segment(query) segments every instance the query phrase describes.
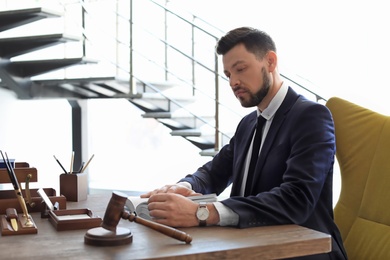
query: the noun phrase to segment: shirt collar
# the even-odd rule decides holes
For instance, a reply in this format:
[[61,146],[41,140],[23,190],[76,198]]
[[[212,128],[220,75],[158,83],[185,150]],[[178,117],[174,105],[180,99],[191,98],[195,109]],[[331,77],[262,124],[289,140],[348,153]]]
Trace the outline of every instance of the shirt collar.
[[262,112],[260,112],[257,108],[257,116],[262,115],[265,119],[270,120],[275,114],[278,109],[282,103],[284,99],[287,94],[288,88],[287,84],[284,82],[283,82],[281,87],[278,91],[275,96],[271,101],[267,108]]

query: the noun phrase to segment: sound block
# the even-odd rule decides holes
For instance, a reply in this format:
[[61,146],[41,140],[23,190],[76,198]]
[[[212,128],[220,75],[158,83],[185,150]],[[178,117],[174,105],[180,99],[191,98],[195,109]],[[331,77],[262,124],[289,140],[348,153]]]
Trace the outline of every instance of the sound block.
[[132,242],[132,234],[129,229],[118,227],[117,226],[116,232],[111,231],[106,229],[102,227],[97,227],[88,230],[84,237],[84,240],[85,244],[96,246],[115,246],[128,244]]

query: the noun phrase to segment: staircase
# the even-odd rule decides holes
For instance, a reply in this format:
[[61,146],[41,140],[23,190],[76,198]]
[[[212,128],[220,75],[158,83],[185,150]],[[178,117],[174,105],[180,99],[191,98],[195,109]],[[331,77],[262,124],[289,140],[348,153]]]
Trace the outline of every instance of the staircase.
[[[69,76],[65,71],[60,78],[49,74],[73,68],[77,70],[93,71],[102,62],[98,59],[86,58],[87,40],[92,41],[87,32],[87,27],[84,23],[85,16],[93,13],[92,9],[84,3],[79,4],[83,19],[82,36],[74,36],[63,33],[55,33],[40,35],[23,35],[0,37],[0,86],[14,92],[19,99],[61,98],[71,100],[102,98],[124,98],[144,112],[143,118],[154,118],[170,129],[172,136],[180,136],[198,147],[201,155],[212,156],[230,139],[238,121],[244,113],[236,113],[240,108],[232,108],[229,112],[229,107],[223,104],[224,97],[219,92],[220,81],[227,80],[218,71],[218,60],[214,53],[209,54],[208,61],[204,61],[195,55],[200,41],[195,41],[195,35],[201,34],[211,39],[211,43],[206,43],[212,50],[218,37],[210,32],[217,30],[209,25],[204,30],[204,21],[194,16],[190,19],[178,13],[166,3],[161,5],[161,1],[125,1],[117,1],[116,20],[123,18],[119,11],[121,8],[120,3],[127,7],[129,17],[123,17],[129,32],[129,41],[123,44],[123,40],[118,37],[114,39],[115,44],[113,48],[120,50],[119,45],[125,46],[128,67],[121,62],[110,60],[116,70],[107,76],[91,73],[80,73],[84,76]],[[66,9],[61,13],[40,7],[0,11],[0,33],[45,19],[58,19],[67,15]],[[18,58],[30,53],[57,45],[64,45],[71,42],[79,43],[83,51],[81,57],[41,58],[28,59]],[[137,16],[135,10],[152,10],[164,14],[165,37],[158,36],[137,24]],[[174,43],[169,42],[166,29],[169,22],[186,24],[192,34],[190,38],[190,54]],[[156,54],[165,53],[163,61],[153,60],[147,55],[154,47],[149,46],[147,53],[140,51],[146,41],[150,45],[152,40],[145,41],[146,37],[151,37],[158,43],[162,51]],[[285,77],[285,79],[312,95],[317,101],[324,98]],[[187,70],[183,75],[174,74],[185,67],[188,62],[190,74]],[[208,78],[207,82],[196,83],[197,78]],[[180,65],[176,68],[171,64],[173,60]],[[144,42],[139,43],[139,38],[143,38]],[[147,8],[139,6],[149,4]],[[202,69],[202,76],[197,76]],[[187,60],[181,64],[180,59]],[[145,32],[150,35],[145,37]],[[199,26],[199,20],[203,25]]]

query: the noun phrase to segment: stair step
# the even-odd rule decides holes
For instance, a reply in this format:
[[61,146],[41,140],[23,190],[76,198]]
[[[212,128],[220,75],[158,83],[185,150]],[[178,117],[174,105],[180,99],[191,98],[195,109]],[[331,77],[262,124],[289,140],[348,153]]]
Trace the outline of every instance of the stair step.
[[142,116],[145,118],[157,118],[155,119],[164,118],[195,118],[196,116],[192,114],[188,111],[183,109],[175,111],[172,112],[170,111],[153,112],[144,113]]
[[143,116],[147,118],[173,118],[198,117],[208,121],[214,119],[214,115],[209,113],[200,113],[194,114],[195,110],[197,112],[196,110],[191,107],[183,107],[173,111],[165,110],[163,111],[165,112],[153,113],[145,113]]
[[141,93],[146,93],[150,92],[154,93],[157,90],[161,92],[165,91],[178,86],[177,83],[169,82],[149,82],[147,83],[151,85],[151,87],[146,84],[139,81],[137,81],[136,84],[137,91]]
[[200,129],[183,129],[179,130],[175,130],[171,132],[171,135],[174,136],[181,136],[186,137],[191,136],[198,137],[202,135],[202,133]]
[[137,107],[143,111],[147,113],[158,112],[162,112],[166,111],[152,104],[151,103],[141,99],[136,98],[138,99],[129,99],[129,103],[130,102]]
[[74,78],[54,79],[47,79],[33,80],[38,84],[43,84],[49,86],[56,86],[60,84],[72,84],[83,83],[98,82],[102,82],[106,81],[115,80],[115,77],[89,77],[91,78],[85,77],[87,78]]
[[144,99],[153,100],[165,100],[168,98],[177,101],[193,103],[196,99],[195,98],[191,96],[175,95],[169,95],[169,97],[160,93],[142,93],[140,96],[140,98]]
[[72,93],[75,97],[84,98],[84,99],[89,98],[98,98],[99,96],[99,95],[91,91],[77,87],[72,84],[66,83],[62,84],[61,83],[58,87],[66,90]]
[[110,89],[103,87],[92,82],[93,83],[90,83],[76,84],[76,87],[89,91],[98,95],[98,97],[104,98],[116,96],[116,92]]
[[[67,96],[73,98],[93,98],[102,97],[102,93],[97,92],[82,86],[85,86],[92,83],[96,85],[97,83],[102,82],[115,80],[115,77],[92,77],[90,78],[76,78],[54,79],[47,79],[33,80],[33,89],[39,89],[39,92],[34,90],[34,97],[66,98]],[[49,93],[43,93],[47,91]]]
[[150,103],[164,111],[168,111],[173,112],[179,110],[184,107],[196,101],[195,100],[192,96],[165,96],[160,93],[141,93],[136,97]]
[[110,80],[112,81],[108,81],[94,82],[94,84],[95,84],[115,92],[118,97],[120,96],[118,95],[127,95],[129,92],[130,88],[127,82],[127,85],[117,83],[115,80]]
[[11,62],[8,64],[9,68],[9,72],[11,72],[14,76],[25,77],[30,77],[34,76],[55,70],[78,64],[97,63],[97,61],[92,60],[84,58],[66,58],[64,59],[59,59],[39,60],[17,61]]
[[77,99],[97,98],[98,95],[89,91],[76,87],[70,84],[65,84],[48,87],[43,85],[37,84],[34,81],[31,87],[28,92],[33,98],[49,98],[53,99],[54,98]]
[[[169,106],[169,105],[165,103],[171,102],[172,105],[178,104],[175,106],[180,107],[182,107],[188,104],[194,103],[197,99],[191,96],[179,96],[181,95],[173,96],[168,96],[164,95],[161,93],[152,93],[148,92],[148,93],[126,94],[118,94],[118,97],[123,98],[139,99],[146,100],[156,105],[160,104],[163,108],[164,106],[166,110],[168,110],[167,106]],[[123,87],[123,89],[130,90],[127,88]]]
[[202,156],[209,156],[213,157],[220,151],[216,150],[214,149],[216,148],[209,148],[211,149],[206,149],[202,150],[199,154]]
[[4,38],[0,39],[0,57],[5,58],[9,58],[24,54],[58,44],[67,42],[72,41],[77,41],[81,40],[77,37],[72,37],[67,35],[61,34],[49,34],[51,35],[46,35],[15,37]]
[[83,89],[91,92],[97,94],[98,97],[105,98],[109,98],[107,97],[114,98],[118,94],[118,90],[113,88],[109,87],[103,83],[91,82],[82,82],[78,83],[75,83],[73,84],[75,87]]
[[189,127],[177,121],[170,119],[158,119],[158,121],[170,129],[174,131],[177,130],[189,129]]
[[172,113],[170,112],[149,112],[144,114],[143,113],[142,117],[147,118],[163,119],[168,118],[172,118]]
[[206,140],[200,137],[185,137],[186,139],[196,146],[202,150],[204,150],[214,148],[214,143]]
[[197,128],[201,127],[206,124],[212,120],[214,120],[214,117],[210,117],[204,116],[201,117],[194,115],[187,111],[181,110],[182,111],[177,111],[171,112],[167,111],[157,112],[151,112],[143,114],[142,117],[147,118],[153,118],[158,120],[163,119],[171,119],[179,122],[186,127],[183,128],[187,129],[192,128]]
[[40,7],[34,7],[36,8],[21,9],[2,11],[0,13],[0,32],[36,21],[46,18],[55,17],[59,17],[62,15],[55,11]]

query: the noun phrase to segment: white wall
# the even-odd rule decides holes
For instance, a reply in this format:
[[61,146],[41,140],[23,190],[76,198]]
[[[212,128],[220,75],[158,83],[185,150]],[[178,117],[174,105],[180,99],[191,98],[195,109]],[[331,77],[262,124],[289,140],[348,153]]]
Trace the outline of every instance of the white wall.
[[[88,143],[87,151],[83,156],[85,161],[93,154],[95,155],[88,168],[91,188],[119,190],[147,191],[158,187],[166,183],[175,182],[186,174],[194,172],[197,167],[209,160],[209,157],[203,157],[199,155],[199,150],[187,141],[179,137],[172,137],[169,130],[153,119],[145,119],[141,117],[141,112],[126,100],[102,100],[86,100],[87,104],[82,106],[84,110],[84,118],[87,122],[88,127],[84,141]],[[67,100],[19,100],[9,91],[0,89],[0,149],[8,154],[9,158],[14,158],[20,162],[29,162],[30,166],[38,169],[38,183],[32,183],[31,187],[55,188],[59,194],[59,175],[63,172],[54,159],[53,154],[59,159],[67,170],[70,166],[70,161],[72,149],[71,108]],[[12,188],[9,184],[2,188]]]
[[211,158],[198,155],[200,150],[181,137],[171,137],[169,129],[153,119],[145,119],[141,117],[142,112],[126,100],[88,100],[88,125],[89,153],[95,156],[89,168],[90,179],[92,188],[98,188],[128,190],[148,191],[169,183],[174,183],[187,174],[195,172],[196,168]]
[[278,49],[280,68],[281,72],[286,71],[291,71],[310,81],[323,91],[327,92],[329,96],[338,96],[385,114],[390,114],[390,106],[388,106],[388,96],[383,92],[389,88],[388,73],[390,66],[390,32],[388,28],[390,21],[388,1],[384,0],[335,0],[323,1],[301,0],[276,0],[272,1],[254,0],[209,0],[170,0],[180,3],[190,11],[197,13],[216,26],[226,31],[241,26],[249,26],[258,28],[267,32],[274,38]]
[[66,100],[42,100],[38,101],[30,100],[18,100],[12,92],[0,88],[0,148],[3,152],[7,152],[9,158],[13,158],[20,162],[27,162],[38,170],[38,183],[32,183],[30,187],[43,187],[54,188],[58,191],[60,169],[53,158],[53,154],[64,161],[64,166],[70,167],[71,135],[71,119],[70,106]]

